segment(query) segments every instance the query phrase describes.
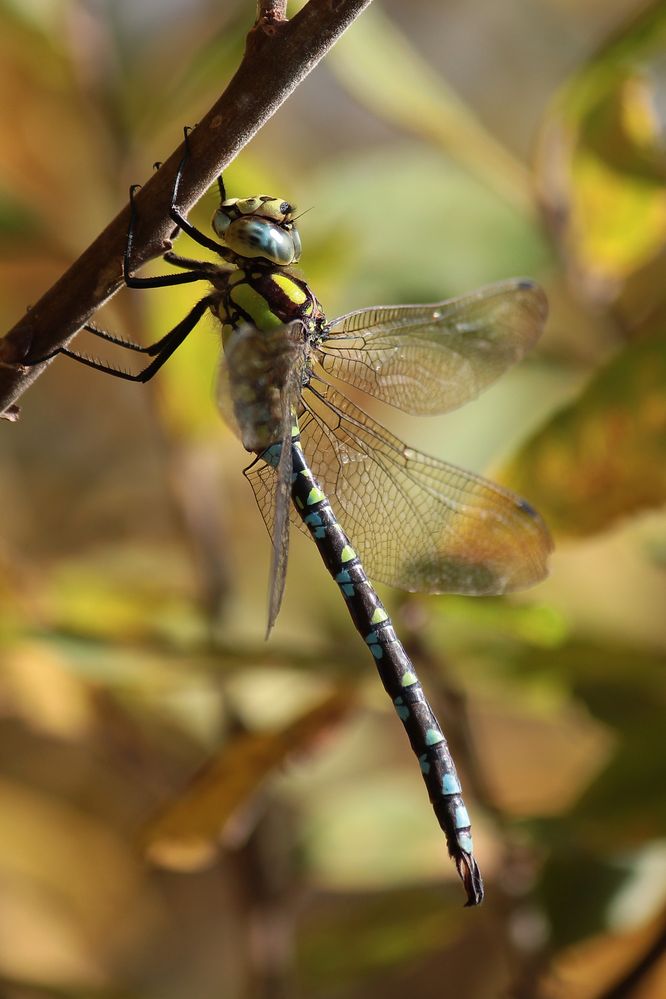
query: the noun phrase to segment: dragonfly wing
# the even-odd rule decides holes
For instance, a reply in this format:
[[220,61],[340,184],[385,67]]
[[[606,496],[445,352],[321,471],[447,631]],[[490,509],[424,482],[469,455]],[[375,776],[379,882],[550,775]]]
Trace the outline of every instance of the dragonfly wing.
[[281,606],[285,586],[289,544],[289,520],[292,465],[292,458],[290,436],[290,425],[287,426],[280,453],[280,459],[277,470],[272,537],[272,556],[269,580],[269,606],[266,639],[274,625]]
[[547,315],[547,300],[541,288],[530,279],[514,279],[488,286],[469,295],[429,305],[382,306],[353,312],[333,321],[317,351],[318,361],[328,374],[408,413],[422,415],[447,412],[475,397],[529,351],[541,334]]
[[306,354],[302,323],[295,323],[270,331],[261,331],[251,326],[244,326],[232,333],[225,350],[226,364],[220,369],[219,388],[220,408],[249,451],[254,451],[263,460],[258,469],[270,469],[271,475],[260,475],[251,468],[247,474],[273,542],[273,549],[269,585],[269,607],[267,637],[275,622],[283,597],[288,557],[290,496],[292,469],[291,436],[292,417],[297,412]]
[[274,444],[283,441],[285,421],[285,400],[296,401],[292,398],[300,389],[309,348],[302,322],[297,321],[269,330],[261,330],[247,323],[232,331],[225,345],[223,362],[218,373],[218,406],[225,421],[241,440],[246,450],[259,454]]
[[304,398],[309,412],[301,427],[301,443],[317,481],[328,494],[371,578],[409,591],[442,592],[482,595],[500,594],[534,584],[547,574],[546,560],[553,545],[541,517],[521,498],[481,477],[410,449],[333,387],[312,383]]
[[269,535],[273,543],[276,514],[275,516],[277,484],[277,468],[257,459],[244,473],[245,477],[250,484],[254,494],[256,502]]

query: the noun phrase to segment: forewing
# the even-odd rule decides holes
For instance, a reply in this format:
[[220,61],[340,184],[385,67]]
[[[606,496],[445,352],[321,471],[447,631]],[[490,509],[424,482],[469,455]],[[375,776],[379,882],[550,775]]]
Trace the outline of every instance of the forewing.
[[218,373],[218,405],[225,421],[239,437],[247,450],[260,454],[267,448],[283,439],[285,419],[285,398],[291,399],[301,383],[308,350],[303,325],[299,320],[270,330],[260,330],[249,324],[243,324],[231,333],[225,345],[223,362]]
[[272,629],[281,605],[285,584],[289,538],[289,513],[292,469],[291,446],[292,416],[298,409],[306,352],[302,324],[297,323],[267,332],[247,325],[232,333],[225,350],[225,364],[221,367],[219,381],[220,408],[247,448],[260,456],[260,466],[271,468],[270,487],[273,495],[266,499],[269,477],[258,479],[252,468],[247,475],[265,519],[268,513],[271,518],[269,529],[273,543],[273,550],[269,584],[269,607],[267,633]]
[[319,485],[325,491],[371,578],[409,591],[442,592],[483,595],[499,594],[534,584],[547,574],[546,559],[553,545],[539,515],[519,497],[481,477],[408,448],[332,386],[321,386],[322,398],[318,381],[304,395],[310,413],[301,423],[301,438],[305,454]]
[[271,533],[272,541],[272,556],[269,580],[269,604],[266,637],[270,634],[278,615],[284,594],[289,549],[290,499],[292,467],[290,424],[287,413],[284,433],[276,477],[273,529]]
[[252,487],[256,502],[269,535],[273,544],[276,515],[277,469],[263,461],[258,460],[243,472],[245,477]]
[[327,337],[317,349],[317,359],[327,373],[380,400],[411,414],[424,415],[448,412],[475,397],[529,351],[541,334],[547,315],[547,300],[541,288],[530,279],[512,279],[483,288],[469,295],[429,305],[382,306],[350,313],[332,322]]

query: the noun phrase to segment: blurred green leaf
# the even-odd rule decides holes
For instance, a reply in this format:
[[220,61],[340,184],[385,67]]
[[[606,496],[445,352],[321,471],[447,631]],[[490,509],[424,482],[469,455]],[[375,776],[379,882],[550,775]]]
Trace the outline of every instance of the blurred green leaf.
[[[460,633],[463,646],[468,649],[476,644],[481,645],[499,639],[508,639],[531,646],[558,649],[568,634],[568,625],[560,612],[546,605],[522,603],[515,603],[503,598],[485,598],[473,599],[452,595],[440,595],[433,604],[437,612],[430,618],[428,631],[441,647],[455,643]],[[432,598],[428,598],[426,602],[431,603]]]
[[329,990],[341,987],[361,977],[366,980],[383,971],[388,972],[425,954],[436,953],[448,944],[452,945],[461,933],[461,926],[454,913],[455,900],[453,892],[448,900],[439,886],[379,892],[367,897],[359,896],[352,905],[347,897],[330,906],[313,925],[306,926],[298,958],[300,972],[308,995],[332,994]]
[[[550,250],[535,222],[519,212],[459,166],[412,142],[404,142],[382,151],[370,151],[323,167],[308,195],[317,210],[305,219],[301,229],[329,246],[328,258],[315,261],[321,268],[307,266],[310,279],[330,315],[373,302],[432,301],[468,291],[476,285],[522,273],[536,275],[550,264]],[[408,191],[409,209],[405,221],[399,217]],[[343,254],[340,234],[345,235]],[[335,278],[339,287],[330,287]]]
[[34,211],[30,205],[13,197],[6,192],[0,190],[0,238],[10,240],[26,242],[42,234],[41,225],[41,219],[38,213]]
[[583,536],[603,530],[620,517],[661,505],[666,497],[666,333],[629,345],[600,371],[576,401],[562,410],[522,448],[504,470],[503,479],[533,502],[553,530],[562,534]]
[[530,186],[527,171],[483,126],[477,117],[418,53],[407,38],[378,7],[374,6],[365,12],[330,53],[327,64],[335,70],[342,85],[377,115],[434,144],[486,186],[528,214],[531,210]]
[[57,628],[93,638],[104,638],[121,643],[155,635],[174,645],[200,640],[205,631],[205,623],[200,610],[191,599],[187,576],[187,568],[180,560],[177,549],[167,546],[158,549],[134,544],[125,548],[121,545],[106,549],[101,546],[86,558],[61,560],[42,596],[47,615]]
[[557,851],[553,852],[545,867],[539,888],[539,894],[545,905],[550,924],[553,945],[559,948],[601,931],[606,926],[606,913],[612,900],[631,875],[631,864],[606,861],[572,843],[560,843]]
[[552,673],[569,684],[574,698],[583,702],[590,713],[611,728],[613,747],[605,765],[568,814],[561,818],[561,828],[574,830],[578,843],[598,853],[606,853],[611,843],[613,850],[637,846],[657,837],[666,825],[666,799],[662,795],[656,802],[654,788],[663,785],[663,718],[666,702],[663,679],[665,658],[661,650],[589,641],[574,640],[554,649],[521,650],[514,660],[514,666],[525,675]]
[[655,704],[655,699],[663,687],[664,651],[617,642],[610,644],[603,636],[595,640],[575,638],[554,648],[519,648],[512,661],[513,668],[519,675],[530,676],[536,673],[555,675],[566,683],[577,696],[584,699],[590,711],[599,719],[614,726],[627,721],[638,721],[645,716],[647,707]]
[[654,788],[663,786],[664,774],[663,748],[664,738],[663,718],[665,705],[655,698],[653,711],[646,710],[638,725],[634,724],[623,728],[620,743],[610,763],[587,790],[572,812],[571,820],[578,828],[590,847],[602,854],[611,842],[614,850],[644,845],[653,839],[658,839],[666,827],[666,796],[658,795],[655,801]]

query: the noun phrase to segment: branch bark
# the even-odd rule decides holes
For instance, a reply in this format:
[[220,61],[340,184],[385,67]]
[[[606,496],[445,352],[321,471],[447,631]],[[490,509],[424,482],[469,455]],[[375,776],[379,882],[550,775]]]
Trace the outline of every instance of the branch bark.
[[287,0],[258,0],[257,7],[257,22],[264,22],[264,30],[276,21],[284,21],[286,17]]
[[[310,0],[292,20],[285,20],[286,0],[258,0],[258,18],[247,38],[246,50],[238,70],[223,93],[190,136],[191,157],[181,187],[180,206],[187,212],[219,175],[315,66],[350,24],[370,4],[371,0]],[[15,402],[47,365],[28,367],[21,362],[41,357],[66,344],[96,310],[122,286],[122,258],[129,221],[128,204],[62,276],[0,341],[0,414],[11,420],[19,414]],[[168,214],[175,173],[183,154],[182,143],[136,195],[139,223],[135,241],[134,261],[139,265],[162,254],[174,225]]]

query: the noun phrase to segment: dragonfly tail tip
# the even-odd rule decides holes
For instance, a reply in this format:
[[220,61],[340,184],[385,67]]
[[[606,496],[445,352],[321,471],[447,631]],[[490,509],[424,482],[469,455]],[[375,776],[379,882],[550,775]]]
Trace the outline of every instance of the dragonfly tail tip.
[[456,866],[460,877],[463,882],[467,895],[467,900],[464,907],[471,907],[479,905],[483,901],[484,895],[484,889],[483,880],[477,863],[472,854],[462,851],[456,858]]

